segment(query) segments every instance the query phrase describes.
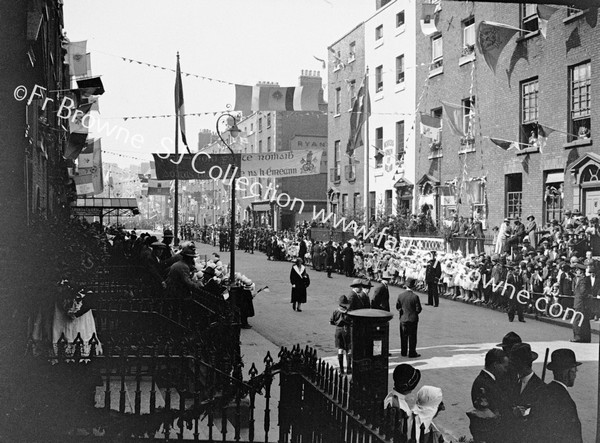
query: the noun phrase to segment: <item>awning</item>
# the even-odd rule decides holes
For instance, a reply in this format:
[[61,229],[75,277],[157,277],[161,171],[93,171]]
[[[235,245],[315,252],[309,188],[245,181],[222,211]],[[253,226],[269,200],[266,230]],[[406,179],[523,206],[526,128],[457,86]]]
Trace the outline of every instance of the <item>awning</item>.
[[267,212],[271,210],[271,206],[270,203],[252,203],[252,210],[255,212]]
[[398,189],[399,188],[411,187],[414,185],[403,177],[402,179],[400,179],[394,184],[394,188]]
[[97,216],[101,218],[106,215],[111,214],[122,216],[123,215],[138,215],[139,212],[136,198],[79,198],[71,204],[71,210],[74,215],[87,216]]
[[554,173],[550,173],[547,175],[546,182],[547,184],[554,183],[564,183],[564,172],[558,172]]

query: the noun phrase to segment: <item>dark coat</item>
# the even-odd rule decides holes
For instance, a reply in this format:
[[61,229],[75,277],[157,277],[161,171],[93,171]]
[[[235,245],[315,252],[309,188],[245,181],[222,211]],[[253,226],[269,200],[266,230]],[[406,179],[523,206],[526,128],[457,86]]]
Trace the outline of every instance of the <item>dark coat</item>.
[[326,257],[326,261],[325,265],[328,267],[333,267],[335,264],[335,248],[331,245],[327,245],[325,248]]
[[558,383],[553,381],[546,385],[546,394],[544,400],[544,406],[542,426],[541,428],[545,435],[543,441],[546,443],[583,443],[582,436],[581,423],[578,414],[576,405],[565,387]]
[[373,290],[373,297],[371,303],[371,309],[378,309],[390,312],[389,297],[389,290],[387,286],[381,283],[375,283]]
[[591,341],[590,308],[591,308],[591,281],[588,276],[578,278],[574,276],[572,285],[574,300],[573,309],[583,314],[583,320],[580,327],[580,316],[577,317],[573,323],[572,327],[574,335],[574,340],[589,342]]
[[528,416],[524,418],[520,418],[515,421],[516,441],[524,443],[540,443],[544,442],[541,435],[544,406],[544,398],[546,394],[546,386],[534,372],[522,393],[519,393],[520,385],[516,386],[513,392],[513,406],[526,406],[530,408],[530,412]]
[[347,296],[349,303],[348,311],[351,311],[359,309],[367,309],[371,307],[371,305],[369,297],[361,291],[358,294],[353,291],[352,290],[348,296]]
[[409,322],[418,322],[419,314],[422,310],[422,308],[419,297],[411,290],[403,290],[398,296],[396,307],[400,312],[400,323]]
[[428,262],[426,269],[425,278],[426,283],[431,284],[437,284],[441,276],[441,265],[439,261],[433,259]]
[[503,443],[507,441],[506,437],[510,432],[512,413],[509,398],[502,386],[487,373],[482,370],[475,380],[472,387],[471,394],[472,402],[475,409],[479,410],[488,409],[492,411],[498,417],[486,419],[475,417],[470,415],[470,430],[476,442],[483,441],[487,443]]
[[292,284],[291,299],[291,303],[306,303],[307,297],[307,293],[306,289],[310,286],[310,279],[305,267],[301,275],[296,271],[296,266],[294,265],[290,272],[290,283]]
[[242,319],[255,316],[255,313],[253,303],[253,298],[252,291],[244,289],[242,286],[238,288],[230,288],[230,297],[229,301],[240,310],[240,315]]
[[173,297],[189,297],[191,294],[191,290],[203,287],[200,283],[193,281],[190,276],[191,270],[190,266],[184,261],[182,260],[175,263],[170,267],[168,276],[166,281],[168,294]]
[[354,262],[354,251],[350,246],[349,248],[348,246],[344,248],[342,252],[343,260],[345,264],[353,264]]
[[307,252],[307,247],[306,242],[305,240],[301,240],[299,244],[299,246],[298,257],[302,259],[303,260],[305,260],[305,256]]

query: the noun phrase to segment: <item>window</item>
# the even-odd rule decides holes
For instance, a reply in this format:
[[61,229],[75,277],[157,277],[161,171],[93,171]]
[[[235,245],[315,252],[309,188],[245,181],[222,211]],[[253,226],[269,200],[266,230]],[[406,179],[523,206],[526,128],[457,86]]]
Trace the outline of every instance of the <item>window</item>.
[[383,66],[381,65],[376,68],[375,76],[376,86],[376,91],[377,93],[383,91]]
[[442,37],[440,34],[439,36],[433,37],[431,41],[432,45],[432,68],[442,67],[443,60],[443,44]]
[[349,157],[349,164],[345,166],[345,179],[350,182],[352,182],[356,180],[356,167],[355,162],[353,157]]
[[271,136],[267,137],[267,152],[271,152],[271,147],[272,149],[271,142],[271,137],[269,137]]
[[369,219],[374,220],[376,216],[376,192],[372,191],[370,192],[369,193],[369,204],[368,202],[369,210]]
[[396,27],[400,27],[404,25],[405,23],[405,12],[403,11],[401,11],[396,14]]
[[383,126],[375,129],[375,146],[376,150],[375,155],[375,168],[381,168],[383,165]]
[[263,143],[262,145],[262,140],[259,140],[259,145],[257,146],[259,146],[258,150],[259,148],[258,152],[261,153],[262,153],[262,149]]
[[396,57],[396,83],[398,84],[404,82],[405,75],[404,72],[404,55],[399,55],[401,56]]
[[382,39],[383,37],[383,25],[380,25],[375,28],[375,39],[376,41]]
[[350,105],[350,110],[351,110],[355,100],[356,100],[356,80],[351,80],[349,84]]
[[404,157],[404,153],[405,131],[405,125],[404,121],[397,121],[396,124],[396,160],[403,163]]
[[356,56],[356,41],[355,43],[354,41],[349,44],[349,52],[348,61],[351,62],[355,60]]
[[254,124],[252,123],[250,123],[250,132],[252,133],[254,130]]
[[463,50],[462,55],[468,55],[474,52],[475,40],[475,24],[474,17],[470,17],[462,22],[463,38]]
[[[570,68],[570,108],[569,133],[577,135],[577,139],[591,138],[591,63],[587,62],[582,64],[574,66]],[[569,136],[569,141],[575,140],[575,136]]]
[[353,215],[356,215],[358,210],[359,211],[362,207],[361,197],[360,193],[354,193],[353,198]]
[[261,131],[262,131],[262,118],[259,118],[258,121],[258,130]]
[[393,203],[392,194],[392,190],[386,190],[385,193],[385,214],[387,215],[391,215],[392,213]]
[[271,114],[269,113],[267,113],[266,118],[266,122],[267,128],[270,128],[271,126]]
[[505,211],[505,217],[510,218],[514,218],[521,217],[522,209],[522,173],[517,173],[515,174],[509,174],[505,176],[505,185],[506,193],[505,200],[506,204]]
[[335,91],[335,98],[334,102],[335,108],[335,115],[340,115],[341,113],[341,88],[336,88]]
[[538,104],[539,80],[536,78],[521,82],[521,143],[526,143],[528,144],[534,140],[537,140],[537,124],[539,112]]
[[341,206],[341,210],[342,214],[346,214],[346,212],[348,208],[348,194],[342,194]]
[[563,170],[558,170],[556,171],[549,171],[545,173],[544,211],[544,218],[543,223],[548,223],[555,219],[560,222],[562,222],[563,212],[564,207],[563,202],[564,172]]
[[467,136],[471,136],[473,132],[472,126],[473,122],[474,111],[475,101],[475,97],[473,97],[462,100],[463,116],[463,131]]
[[332,177],[333,175],[333,181],[340,181],[341,171],[341,145],[340,140],[336,140],[334,143],[334,165],[333,172]]
[[538,25],[537,4],[525,3],[521,5],[521,28],[529,33],[534,32],[538,30]]

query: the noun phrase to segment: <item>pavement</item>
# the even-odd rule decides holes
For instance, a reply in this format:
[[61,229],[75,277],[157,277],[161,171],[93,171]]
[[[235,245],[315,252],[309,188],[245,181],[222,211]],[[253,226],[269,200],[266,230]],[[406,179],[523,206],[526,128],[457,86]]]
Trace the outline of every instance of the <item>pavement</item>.
[[[425,306],[427,295],[420,294],[424,310],[420,317],[417,351],[422,355],[416,359],[401,358],[397,311],[392,310],[394,317],[390,323],[390,349],[388,387],[392,385],[391,375],[395,366],[401,363],[409,363],[423,371],[420,386],[427,384],[440,387],[443,391],[446,408],[436,419],[436,424],[454,441],[463,436],[469,436],[469,422],[465,412],[471,408],[470,392],[472,383],[482,368],[485,353],[497,344],[507,332],[514,331],[540,355],[533,367],[535,372],[541,376],[544,354],[547,347],[551,351],[565,346],[575,351],[578,360],[583,363],[578,369],[577,379],[570,393],[577,405],[582,425],[584,442],[594,442],[598,413],[598,367],[599,351],[598,334],[593,335],[591,344],[571,343],[572,333],[570,326],[527,318],[525,323],[508,322],[507,314],[474,305],[441,298],[439,308]],[[336,307],[340,295],[349,293],[351,279],[337,274],[328,280],[326,273],[308,270],[311,278],[307,303],[302,305],[302,312],[293,311],[291,306],[289,275],[292,263],[268,261],[265,255],[259,252],[252,254],[236,251],[236,271],[244,273],[253,280],[258,288],[268,285],[271,292],[261,292],[254,300],[256,316],[250,319],[253,329],[242,330],[241,339],[246,372],[254,362],[260,372],[264,366],[262,360],[268,350],[275,360],[280,346],[309,345],[316,349],[320,357],[337,366],[337,351],[334,345],[334,327],[329,324],[330,315]],[[219,249],[197,242],[198,253],[211,255]],[[390,305],[394,305],[400,288],[390,287]],[[221,260],[225,263],[229,262],[229,252],[221,252]],[[593,328],[598,330],[600,322],[593,322]],[[414,393],[409,398],[409,404],[414,403]],[[546,382],[550,381],[552,373],[547,373]],[[274,386],[273,393],[279,390]]]

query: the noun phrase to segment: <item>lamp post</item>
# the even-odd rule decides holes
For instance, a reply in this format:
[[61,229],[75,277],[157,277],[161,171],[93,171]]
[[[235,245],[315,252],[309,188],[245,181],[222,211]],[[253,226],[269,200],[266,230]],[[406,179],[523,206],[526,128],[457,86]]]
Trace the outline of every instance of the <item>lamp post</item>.
[[239,135],[240,131],[237,126],[235,117],[228,113],[224,113],[216,120],[216,131],[221,141],[229,150],[232,156],[232,164],[234,173],[231,182],[231,208],[230,231],[230,284],[234,284],[235,262],[235,220],[236,198],[235,158],[235,154],[231,147],[224,139],[221,134],[219,127],[219,123],[224,116],[228,118],[227,122],[228,130],[230,137],[236,137]]

